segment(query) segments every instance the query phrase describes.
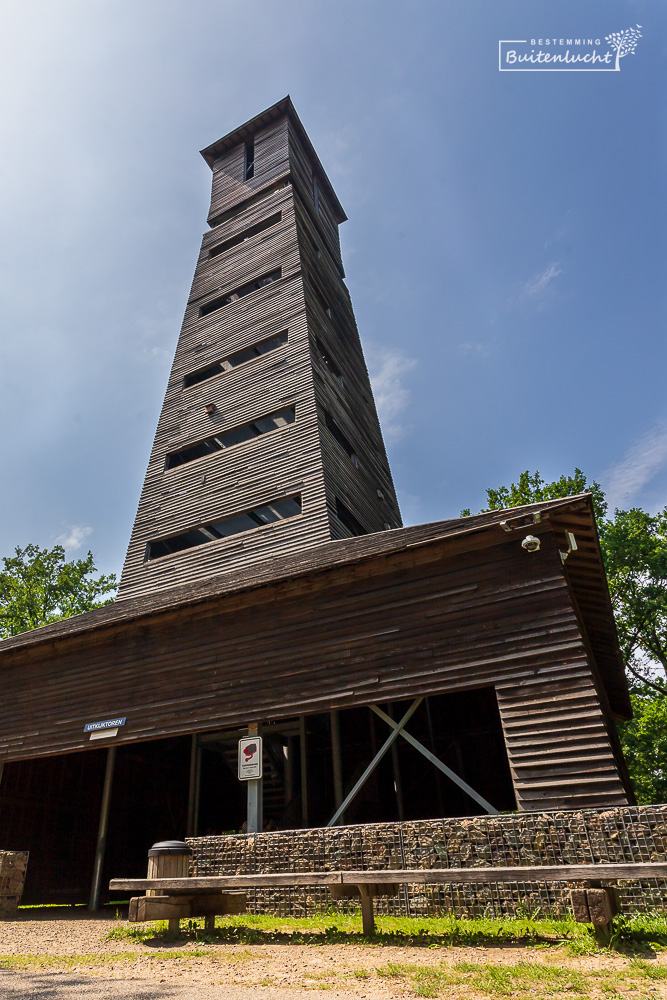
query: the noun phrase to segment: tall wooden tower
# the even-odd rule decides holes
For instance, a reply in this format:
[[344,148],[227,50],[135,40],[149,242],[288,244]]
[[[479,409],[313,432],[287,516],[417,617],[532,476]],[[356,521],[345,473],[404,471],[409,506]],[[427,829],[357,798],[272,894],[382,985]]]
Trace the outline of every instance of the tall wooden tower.
[[120,583],[119,599],[193,581],[333,539],[401,527],[400,515],[342,265],[337,226],[347,218],[288,97],[201,152],[213,171],[211,208],[189,298]]

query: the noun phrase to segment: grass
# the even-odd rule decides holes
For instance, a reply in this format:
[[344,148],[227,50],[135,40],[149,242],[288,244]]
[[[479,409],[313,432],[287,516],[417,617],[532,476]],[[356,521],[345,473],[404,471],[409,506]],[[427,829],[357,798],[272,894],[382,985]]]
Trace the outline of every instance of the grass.
[[433,998],[451,994],[452,988],[457,987],[457,996],[546,998],[564,995],[589,997],[593,995],[601,995],[609,1000],[613,997],[646,997],[645,988],[649,983],[667,979],[667,967],[655,965],[644,960],[633,960],[623,969],[597,969],[585,970],[564,968],[547,962],[521,961],[511,965],[480,962],[459,962],[446,966],[442,964],[426,967],[414,964],[389,963],[376,969],[377,976],[397,980],[409,987],[416,996]]
[[[213,934],[206,933],[202,921],[192,920],[181,924],[181,937],[200,942],[217,943],[224,942],[250,945],[283,943],[300,944],[329,944],[362,943],[377,945],[408,945],[435,948],[440,946],[516,944],[538,946],[565,944],[571,955],[591,954],[601,950],[591,928],[575,922],[571,916],[561,919],[542,919],[537,915],[514,918],[461,918],[451,915],[435,918],[416,918],[381,916],[376,917],[376,935],[365,939],[361,930],[361,914],[354,913],[322,913],[306,918],[283,918],[272,915],[247,914],[217,919]],[[654,913],[617,918],[608,948],[612,950],[635,953],[657,951],[667,946],[667,916]],[[107,939],[141,942],[168,939],[166,921],[131,927],[120,924],[109,932]]]
[[119,952],[92,954],[53,955],[45,954],[27,954],[7,956],[0,956],[0,969],[39,969],[43,970],[54,969],[69,969],[84,967],[109,966],[118,963],[133,963],[139,960],[188,960],[203,958],[227,964],[237,964],[249,960],[253,955],[249,952],[236,952],[230,953],[218,952],[205,948],[194,948],[194,949],[152,952]]

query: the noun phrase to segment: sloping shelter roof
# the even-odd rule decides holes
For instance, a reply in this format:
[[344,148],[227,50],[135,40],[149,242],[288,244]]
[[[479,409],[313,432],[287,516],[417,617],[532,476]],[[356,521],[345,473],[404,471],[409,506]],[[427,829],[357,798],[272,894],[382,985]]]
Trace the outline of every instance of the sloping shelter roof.
[[492,544],[500,532],[517,531],[517,543],[528,533],[537,535],[546,530],[554,531],[564,552],[567,548],[566,531],[573,531],[578,542],[577,558],[565,562],[566,576],[614,712],[623,719],[631,717],[631,708],[603,564],[590,494],[543,502],[324,543],[298,553],[204,579],[196,583],[161,590],[150,595],[119,600],[103,607],[0,641],[0,666],[3,655],[111,628],[127,626],[161,614],[252,589],[271,586],[298,577],[323,574],[336,568],[372,560],[391,558],[392,554],[420,547],[439,544],[454,554],[463,545],[469,549]]

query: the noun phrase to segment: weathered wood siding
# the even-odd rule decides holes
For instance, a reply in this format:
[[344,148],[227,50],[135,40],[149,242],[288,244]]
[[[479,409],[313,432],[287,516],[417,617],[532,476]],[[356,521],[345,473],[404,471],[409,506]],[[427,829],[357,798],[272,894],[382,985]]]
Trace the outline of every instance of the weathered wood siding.
[[[368,532],[401,525],[400,515],[354,317],[343,280],[336,221],[324,183],[318,209],[313,200],[313,163],[286,114],[255,133],[255,176],[244,182],[244,141],[225,151],[213,164],[213,190],[210,220],[225,219],[204,236],[118,592],[121,599],[188,582],[351,533],[335,516],[338,497]],[[302,514],[240,534],[146,561],[146,543],[254,509],[284,496],[301,497]],[[169,453],[289,406],[296,409],[294,424],[169,470],[164,467]],[[287,330],[287,344],[231,370],[185,388],[183,378],[236,352]],[[200,315],[207,304],[280,268],[281,278],[214,311]],[[359,454],[358,468],[323,425],[324,411],[330,411]],[[280,213],[280,219],[261,232],[211,257],[209,251]],[[345,371],[344,386],[330,376],[315,348],[317,337]],[[315,280],[332,303],[332,316],[325,316],[311,289]]]
[[82,731],[84,722],[124,714],[128,721],[116,740],[125,742],[178,734],[410,697],[496,685],[520,807],[546,808],[627,801],[610,740],[611,717],[595,690],[591,664],[552,532],[543,532],[540,557],[526,554],[515,539],[500,532],[480,539],[472,550],[443,542],[365,563],[218,599],[136,623],[56,642],[50,647],[5,652],[0,754],[7,760],[89,747]]
[[226,211],[247,199],[279,178],[289,172],[288,120],[286,116],[254,135],[255,147],[254,177],[244,180],[244,142],[238,145],[215,162],[213,167],[212,196],[208,221],[212,222]]

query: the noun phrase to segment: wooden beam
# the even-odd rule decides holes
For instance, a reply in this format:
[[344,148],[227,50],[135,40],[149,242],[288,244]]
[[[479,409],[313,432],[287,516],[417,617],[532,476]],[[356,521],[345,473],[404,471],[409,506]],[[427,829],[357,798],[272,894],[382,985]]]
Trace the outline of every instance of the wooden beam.
[[210,876],[157,879],[112,879],[109,886],[113,890],[139,891],[151,889],[155,890],[192,892],[202,890],[219,890],[254,887],[303,886],[337,884],[341,884],[341,871],[332,872],[288,872],[273,874]]
[[428,869],[402,869],[300,872],[156,879],[112,879],[109,889],[127,891],[154,889],[164,891],[191,892],[217,889],[221,891],[240,888],[323,885],[363,886],[373,885],[375,895],[380,894],[380,887],[401,884],[435,884],[563,881],[568,882],[591,879],[640,880],[653,878],[667,879],[667,862],[644,862],[640,863],[607,863],[576,865],[561,865]]

